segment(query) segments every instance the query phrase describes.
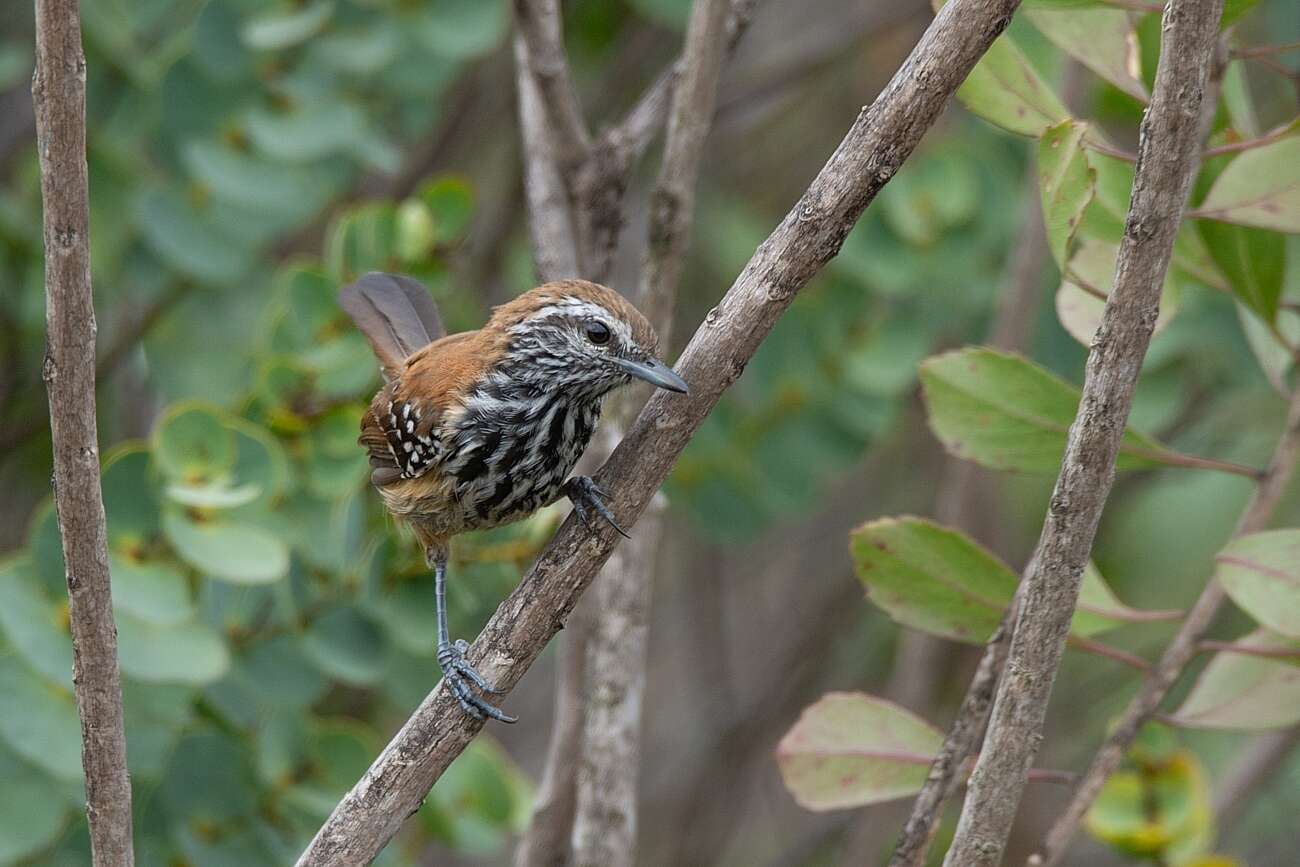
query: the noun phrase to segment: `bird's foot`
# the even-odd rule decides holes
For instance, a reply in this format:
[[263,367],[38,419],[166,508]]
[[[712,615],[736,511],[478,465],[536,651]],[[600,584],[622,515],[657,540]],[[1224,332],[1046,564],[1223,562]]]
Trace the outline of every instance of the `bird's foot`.
[[479,720],[490,718],[506,723],[517,723],[517,718],[506,714],[486,701],[474,692],[471,685],[488,694],[499,695],[505,691],[493,687],[464,657],[469,645],[463,639],[440,645],[437,652],[437,659],[447,685],[466,713]]
[[625,538],[631,538],[616,521],[612,512],[603,501],[610,500],[610,495],[598,486],[589,476],[574,476],[565,483],[564,491],[570,500],[577,515],[587,529],[594,532],[591,513],[594,512]]

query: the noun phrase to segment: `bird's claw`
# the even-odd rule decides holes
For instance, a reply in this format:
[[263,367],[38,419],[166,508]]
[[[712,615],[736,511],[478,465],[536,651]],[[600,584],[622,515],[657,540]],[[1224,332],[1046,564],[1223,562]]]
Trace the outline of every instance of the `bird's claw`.
[[517,717],[510,716],[483,699],[471,689],[471,684],[483,692],[494,695],[502,695],[504,691],[493,686],[464,658],[469,644],[462,639],[452,644],[445,644],[439,647],[437,657],[445,682],[466,713],[481,721],[491,718],[507,724],[517,722]]
[[618,524],[613,514],[604,501],[611,499],[610,495],[596,484],[589,476],[575,476],[566,483],[566,492],[573,505],[574,510],[584,525],[590,531],[595,532],[590,513],[593,511],[625,538],[630,538],[629,534]]

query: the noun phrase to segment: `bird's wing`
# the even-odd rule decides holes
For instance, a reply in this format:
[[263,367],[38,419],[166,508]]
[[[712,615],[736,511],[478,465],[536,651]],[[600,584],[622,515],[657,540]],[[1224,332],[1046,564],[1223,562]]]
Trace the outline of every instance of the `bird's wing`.
[[407,359],[446,334],[435,304],[427,289],[419,282],[409,277],[381,272],[371,272],[342,288],[339,293],[339,304],[349,315],[368,340],[384,371],[385,379],[390,381],[398,375]]
[[377,395],[362,419],[360,442],[369,452],[373,485],[382,486],[421,476],[445,458],[448,446],[444,439],[447,424],[461,407],[465,397],[485,374],[495,355],[500,355],[500,336],[491,332],[471,331],[445,337],[430,344],[409,357],[400,371]]

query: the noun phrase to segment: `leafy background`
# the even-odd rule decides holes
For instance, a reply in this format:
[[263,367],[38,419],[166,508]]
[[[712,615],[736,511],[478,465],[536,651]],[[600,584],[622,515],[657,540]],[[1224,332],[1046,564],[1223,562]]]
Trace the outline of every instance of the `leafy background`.
[[[412,273],[429,284],[453,330],[475,327],[494,305],[533,284],[523,222],[506,5],[502,0],[254,2],[250,0],[86,0],[83,10],[88,66],[93,273],[100,326],[100,429],[140,864],[286,864],[435,680],[432,584],[414,546],[381,515],[355,441],[356,419],[377,379],[366,346],[333,304],[337,285],[373,267]],[[999,615],[1036,536],[1103,293],[1127,202],[1136,127],[1158,56],[1158,16],[1096,3],[1029,2],[908,166],[885,190],[830,267],[798,301],[691,444],[667,484],[673,522],[656,589],[646,730],[642,848],[645,864],[870,864],[887,852],[906,802],[849,810],[912,792],[969,675],[972,649]],[[1250,486],[1238,475],[1168,466],[1182,453],[1258,466],[1268,456],[1294,376],[1283,344],[1300,340],[1299,136],[1281,135],[1271,145],[1206,160],[1166,290],[1161,327],[1143,372],[1121,476],[1103,525],[1075,634],[1151,658],[1211,572]],[[87,863],[63,570],[48,486],[39,184],[30,116],[31,7],[3,0],[0,45],[0,484],[0,855],[0,863]],[[767,0],[724,80],[676,334],[688,335],[927,23],[925,4]],[[1208,798],[1253,728],[1295,726],[1300,709],[1293,661],[1219,653],[1177,695],[1180,727],[1152,730],[1094,812],[1079,863],[1188,862],[1217,852],[1251,865],[1286,864],[1294,856],[1300,770],[1294,759],[1252,805],[1216,823]],[[441,781],[382,863],[507,863],[541,767],[554,675],[550,654],[508,701],[527,722],[483,734]],[[564,4],[570,52],[592,117],[615,117],[676,51],[688,2],[578,0]],[[472,635],[548,538],[563,513],[547,510],[522,525],[458,540],[450,599],[454,633]],[[1112,660],[1072,651],[1053,702],[1044,764],[1079,769],[1138,679]],[[1295,55],[1227,66],[1211,147],[1257,137],[1293,120],[1297,101]],[[1215,637],[1294,648],[1299,603],[1243,568],[1223,578],[1238,606]],[[1019,355],[957,348],[986,340],[1040,206],[1048,226],[1024,305]],[[830,793],[801,756],[832,747],[859,756],[883,745],[852,740],[880,732],[921,763],[854,767],[859,790]],[[1300,23],[1286,0],[1228,3],[1236,46],[1300,39]],[[1003,472],[969,477],[975,503],[943,525],[926,519],[961,466],[944,451]],[[1230,559],[1292,570],[1297,542],[1283,531]],[[1012,853],[1031,845],[1060,799],[1051,787],[1029,801]],[[1300,495],[1291,491],[1276,524],[1296,526]],[[628,244],[614,284],[627,286],[638,256]],[[918,630],[954,640],[917,644]]]

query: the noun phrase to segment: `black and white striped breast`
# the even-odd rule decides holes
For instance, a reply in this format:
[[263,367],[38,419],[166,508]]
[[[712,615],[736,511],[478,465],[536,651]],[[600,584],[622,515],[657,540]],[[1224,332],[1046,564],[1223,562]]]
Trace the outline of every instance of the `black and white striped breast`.
[[470,396],[456,428],[444,469],[457,480],[455,491],[469,526],[488,527],[520,519],[553,500],[589,441],[599,416],[600,400],[575,400],[571,394],[491,387]]

